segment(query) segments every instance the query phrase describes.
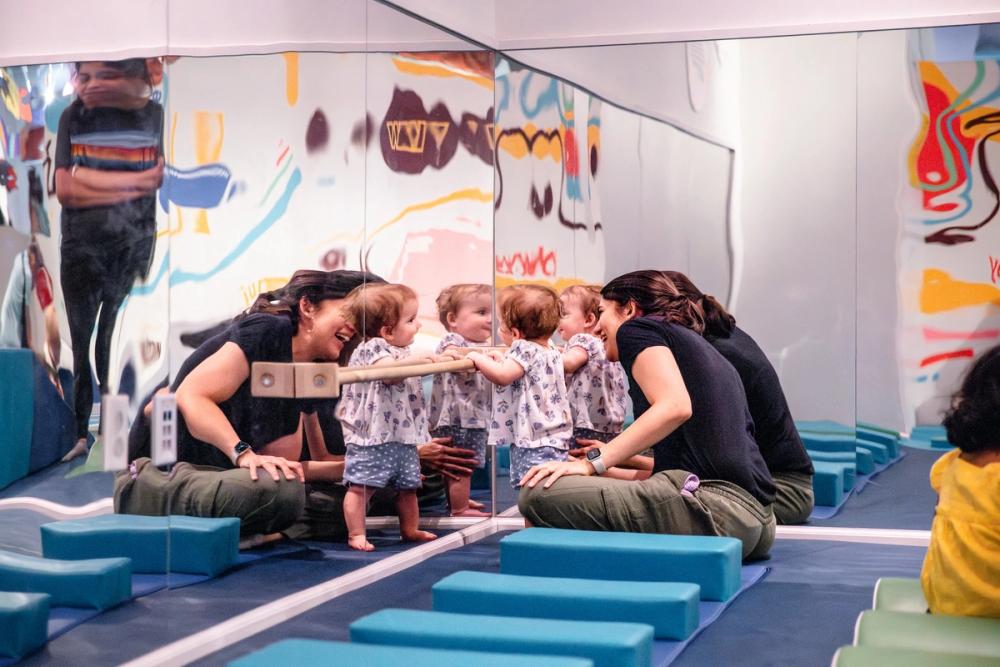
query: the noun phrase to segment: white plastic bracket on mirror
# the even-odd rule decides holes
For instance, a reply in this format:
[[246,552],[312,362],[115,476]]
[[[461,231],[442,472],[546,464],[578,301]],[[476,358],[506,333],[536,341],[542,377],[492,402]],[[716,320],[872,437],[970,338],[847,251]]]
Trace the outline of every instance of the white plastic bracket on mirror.
[[103,451],[103,467],[105,471],[116,471],[123,470],[128,467],[129,401],[128,396],[121,394],[116,395],[106,395],[102,398],[101,413],[102,428],[101,432]]
[[155,395],[153,399],[151,432],[152,436],[152,456],[153,464],[157,466],[171,465],[177,461],[177,407],[175,394]]

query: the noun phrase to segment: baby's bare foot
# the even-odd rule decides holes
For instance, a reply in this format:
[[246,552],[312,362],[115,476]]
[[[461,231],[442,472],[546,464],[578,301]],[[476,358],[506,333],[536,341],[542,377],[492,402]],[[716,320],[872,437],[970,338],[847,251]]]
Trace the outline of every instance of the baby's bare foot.
[[482,503],[471,499],[468,502],[468,506],[473,509],[482,510],[486,506]]
[[421,542],[431,541],[438,538],[436,534],[430,532],[419,530],[417,530],[410,533],[404,533],[402,537],[404,541]]
[[451,513],[451,517],[489,517],[490,513],[482,511],[472,508],[471,503],[470,506],[466,509]]
[[360,536],[353,536],[348,538],[348,545],[353,549],[366,552],[374,551],[374,546],[368,541],[364,535]]

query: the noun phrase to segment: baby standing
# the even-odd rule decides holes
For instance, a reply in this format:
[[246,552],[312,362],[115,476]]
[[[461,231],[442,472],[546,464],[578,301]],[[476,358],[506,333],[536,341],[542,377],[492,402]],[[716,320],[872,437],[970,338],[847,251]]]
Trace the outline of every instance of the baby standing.
[[548,342],[559,322],[559,304],[557,294],[549,288],[533,285],[517,285],[503,290],[498,297],[501,339],[511,347],[504,357],[471,351],[468,356],[483,375],[495,385],[487,442],[494,445],[511,445],[511,484],[518,488],[521,479],[532,466],[546,462],[566,460],[572,439],[572,424],[561,353]]
[[[410,541],[425,541],[435,539],[436,535],[418,529],[419,513],[416,491],[421,485],[420,467],[417,446],[430,440],[424,397],[419,377],[398,381],[375,381],[345,385],[337,410],[337,417],[343,427],[346,448],[344,480],[350,487],[344,501],[344,511],[348,532],[348,543],[354,550],[371,551],[374,547],[366,540],[365,519],[367,504],[375,490],[391,485],[398,490],[397,505],[402,539]],[[420,327],[417,317],[417,294],[407,286],[396,284],[369,284],[353,291],[351,308],[356,326],[365,340],[351,355],[349,366],[394,365],[407,361],[417,363],[428,361],[426,356],[412,357],[408,348]]]
[[600,289],[595,286],[575,285],[565,289],[560,296],[560,317],[558,332],[566,344],[562,354],[574,427],[574,437],[608,442],[621,432],[627,411],[628,391],[627,377],[620,363],[607,361],[603,342],[596,335],[600,313]]
[[[491,386],[480,373],[446,373],[434,375],[430,411],[431,434],[435,437],[451,437],[453,446],[475,451],[476,467],[484,467],[487,441],[486,426],[490,416]],[[437,348],[436,353],[463,353],[488,343],[492,335],[492,287],[484,284],[458,284],[445,288],[437,298],[439,318],[447,331]],[[489,516],[480,510],[482,506],[469,500],[471,476],[464,475],[455,479],[447,478],[448,500],[452,516]]]

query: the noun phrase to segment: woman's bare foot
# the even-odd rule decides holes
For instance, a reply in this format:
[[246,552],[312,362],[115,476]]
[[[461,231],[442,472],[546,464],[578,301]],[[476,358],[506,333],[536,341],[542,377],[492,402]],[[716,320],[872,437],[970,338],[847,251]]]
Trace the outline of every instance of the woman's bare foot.
[[68,462],[79,456],[86,456],[89,452],[87,445],[87,438],[79,438],[72,448],[62,457],[61,462]]
[[354,536],[348,538],[348,545],[353,549],[366,552],[374,551],[374,546],[368,541],[364,535]]
[[491,516],[490,513],[481,511],[472,507],[471,503],[470,501],[470,506],[466,509],[451,513],[451,517],[487,517]]
[[417,530],[410,533],[406,533],[401,536],[404,541],[419,542],[425,542],[437,539],[437,535],[427,531]]
[[473,509],[479,510],[483,510],[485,507],[484,503],[483,503],[470,499],[468,502],[468,506]]

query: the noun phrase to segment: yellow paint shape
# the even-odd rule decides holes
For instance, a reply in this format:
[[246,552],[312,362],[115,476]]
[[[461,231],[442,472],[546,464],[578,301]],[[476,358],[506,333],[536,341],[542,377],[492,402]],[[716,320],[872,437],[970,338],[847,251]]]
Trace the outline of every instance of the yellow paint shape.
[[224,114],[218,112],[194,111],[194,141],[196,165],[202,165],[219,161],[224,138]]
[[294,106],[297,102],[299,91],[299,53],[288,52],[282,54],[285,61],[286,69],[285,84],[286,99],[289,106]]
[[590,282],[577,278],[570,278],[564,277],[553,280],[537,279],[519,279],[503,275],[496,275],[494,281],[495,289],[499,290],[514,285],[540,285],[549,287],[553,289],[558,293],[570,286],[579,285],[592,284]]
[[557,163],[561,163],[562,153],[562,147],[565,128],[558,128],[560,141],[538,134],[539,130],[533,123],[526,123],[521,130],[525,133],[504,134],[500,139],[499,148],[503,150],[516,159],[522,159],[527,156],[529,151],[528,142],[524,137],[535,137],[531,149],[531,155],[538,159],[550,158]]
[[419,63],[394,57],[393,62],[396,68],[403,73],[416,76],[431,76],[443,78],[461,78],[492,91],[494,90],[494,81],[490,78],[456,70],[435,63]]
[[[478,188],[468,188],[453,192],[447,195],[431,200],[407,206],[402,211],[387,222],[378,227],[367,236],[369,241],[379,234],[400,221],[409,214],[420,211],[428,210],[457,200],[471,200],[483,203],[493,203],[493,193],[484,191]],[[314,247],[319,248],[327,247],[330,243],[348,241],[357,242],[361,241],[365,233],[363,228],[360,232],[354,234],[341,232],[318,242]]]
[[1000,288],[988,283],[975,283],[956,280],[948,273],[939,269],[925,269],[923,273],[923,282],[920,294],[920,311],[929,314],[945,312],[961,308],[989,305],[1000,305]]

